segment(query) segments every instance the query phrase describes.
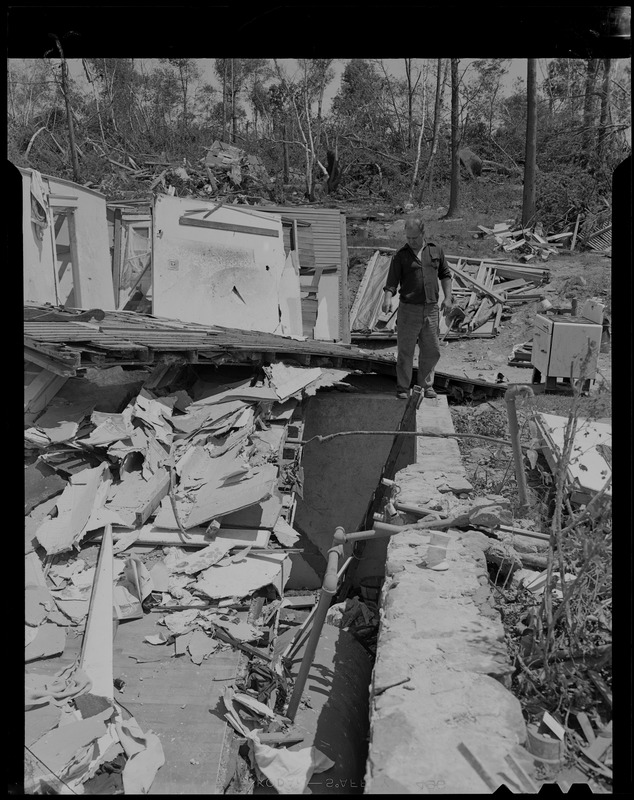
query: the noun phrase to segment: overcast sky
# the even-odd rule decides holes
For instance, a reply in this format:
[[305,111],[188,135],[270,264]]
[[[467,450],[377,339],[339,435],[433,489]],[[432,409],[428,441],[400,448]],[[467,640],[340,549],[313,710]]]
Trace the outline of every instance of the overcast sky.
[[[340,86],[341,76],[346,65],[350,59],[336,59],[332,66],[335,76],[326,88],[324,112],[328,112],[332,101]],[[519,58],[510,60],[509,70],[503,81],[503,89],[506,94],[510,93],[516,78],[526,79],[527,58]],[[196,59],[201,72],[202,79],[219,89],[220,83],[214,72],[214,59]],[[405,78],[404,59],[384,59],[383,62],[389,74],[399,78]],[[79,59],[69,59],[69,66],[72,77],[82,84],[85,82],[84,73]],[[290,79],[295,74],[299,78],[299,66],[297,61],[293,59],[278,59]],[[538,76],[539,81],[543,80],[547,59],[539,59]],[[141,59],[146,68],[151,68],[159,62],[155,59]],[[475,59],[461,59],[461,71]],[[420,60],[416,60],[415,69],[420,65]]]
[[[349,60],[341,58],[335,61],[332,66],[335,72],[335,76],[326,89],[324,111],[328,111],[331,103],[339,88],[342,73]],[[510,93],[513,83],[517,77],[526,78],[527,58],[511,59],[508,73],[505,77],[503,83],[506,93]],[[384,59],[383,62],[389,74],[399,78],[405,78],[404,59]],[[213,60],[197,59],[205,80],[214,85],[220,86],[213,69]],[[299,78],[299,69],[297,61],[290,59],[280,59],[279,63],[283,65],[290,78],[296,71]],[[541,73],[538,69],[538,79],[541,80],[546,63],[546,59],[540,59]],[[461,59],[461,69],[476,59]]]

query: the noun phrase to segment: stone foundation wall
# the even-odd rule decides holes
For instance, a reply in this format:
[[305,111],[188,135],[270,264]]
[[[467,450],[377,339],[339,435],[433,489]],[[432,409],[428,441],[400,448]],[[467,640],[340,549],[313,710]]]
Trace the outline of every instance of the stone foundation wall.
[[[490,788],[457,748],[463,742],[500,785],[511,772],[504,756],[510,753],[527,769],[533,761],[522,747],[527,734],[519,702],[509,691],[511,667],[499,614],[493,605],[483,548],[487,540],[483,534],[455,530],[439,533],[410,529],[391,537],[387,551],[386,575],[381,598],[381,622],[371,690],[369,751],[365,782],[365,793],[490,793]],[[411,505],[431,504],[447,513],[470,509],[473,504],[456,440],[421,436],[417,441],[417,462],[397,473],[398,500]],[[418,413],[417,429],[435,433],[453,432],[445,397],[425,401]],[[414,517],[403,517],[406,523],[414,522]]]

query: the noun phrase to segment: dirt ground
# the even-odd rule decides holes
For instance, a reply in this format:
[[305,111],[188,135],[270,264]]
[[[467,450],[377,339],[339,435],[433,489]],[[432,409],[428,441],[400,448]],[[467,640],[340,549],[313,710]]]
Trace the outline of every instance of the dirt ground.
[[[502,321],[500,333],[493,338],[448,340],[441,344],[442,353],[438,370],[458,375],[464,374],[495,382],[500,372],[508,383],[532,383],[532,368],[509,367],[508,362],[514,345],[531,341],[535,314],[540,310],[538,301],[511,306],[511,317]],[[611,259],[599,253],[565,251],[540,263],[550,270],[550,282],[540,287],[554,307],[570,307],[573,297],[581,304],[591,296],[604,304],[609,318],[611,307]],[[349,256],[349,301],[351,306],[368,261],[377,246],[399,248],[404,242],[403,234],[404,216],[387,205],[355,206],[346,207]],[[465,255],[514,261],[511,255],[496,251],[493,237],[475,237],[478,223],[491,228],[497,222],[512,221],[508,212],[480,213],[467,208],[457,220],[442,220],[447,209],[424,207],[422,213],[426,223],[427,238],[439,244],[449,255]],[[510,455],[506,450],[473,441],[460,440],[460,445],[468,478],[473,482],[476,494],[497,491],[516,501],[517,493]],[[449,402],[455,427],[458,432],[474,432],[495,436],[508,436],[508,420],[504,397],[478,404]],[[599,354],[597,375],[588,395],[581,398],[580,415],[596,420],[611,420],[611,357],[609,352]],[[564,394],[541,393],[530,400],[530,406],[540,412],[568,416],[570,397]],[[396,341],[358,341],[363,348],[396,353]],[[537,468],[529,477],[529,483],[543,496],[542,469],[547,468],[541,457]],[[528,405],[519,405],[518,410],[523,440],[528,443]],[[543,514],[543,506],[536,504],[535,515]]]
[[[500,333],[494,338],[450,340],[443,342],[439,370],[456,374],[464,373],[494,382],[500,372],[509,383],[531,383],[532,368],[509,367],[508,361],[514,345],[531,341],[535,314],[540,310],[537,301],[512,306],[512,318],[502,322]],[[550,270],[551,281],[541,287],[547,299],[556,307],[569,307],[574,297],[581,303],[587,298],[594,297],[604,304],[609,317],[611,309],[611,259],[599,253],[591,252],[563,252],[540,264]],[[351,306],[374,246],[399,248],[403,243],[403,215],[394,213],[392,208],[377,206],[363,208],[345,208],[348,221],[347,232],[350,265],[349,274],[349,301]],[[441,219],[446,210],[425,207],[423,211],[428,239],[437,243],[449,254],[511,260],[510,255],[494,251],[495,241],[492,237],[473,238],[478,224],[489,226],[506,220],[505,214],[492,215],[466,211],[462,218],[452,221]],[[587,403],[596,412],[598,392],[601,388],[600,417],[610,417],[611,358],[609,353],[600,353],[597,376]],[[547,394],[538,398],[540,410],[556,414],[564,414],[570,401],[564,395]],[[396,353],[396,342],[362,342],[361,347]]]

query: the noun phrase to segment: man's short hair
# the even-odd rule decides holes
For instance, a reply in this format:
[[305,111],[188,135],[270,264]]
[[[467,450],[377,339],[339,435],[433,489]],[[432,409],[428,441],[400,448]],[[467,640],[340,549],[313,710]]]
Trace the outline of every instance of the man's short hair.
[[417,216],[413,215],[405,218],[405,225],[416,225],[420,231],[425,231],[425,222],[422,216]]

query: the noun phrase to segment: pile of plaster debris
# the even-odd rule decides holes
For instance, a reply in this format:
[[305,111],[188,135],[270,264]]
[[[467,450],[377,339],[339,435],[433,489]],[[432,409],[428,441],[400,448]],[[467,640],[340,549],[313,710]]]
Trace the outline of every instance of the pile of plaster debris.
[[[198,664],[225,648],[237,648],[264,657],[246,678],[244,691],[224,698],[234,727],[245,724],[231,704],[251,704],[261,732],[280,716],[274,710],[278,686],[284,700],[287,680],[280,657],[290,649],[304,608],[315,604],[313,594],[294,602],[283,594],[292,566],[290,550],[299,537],[292,527],[292,495],[302,487],[299,460],[283,463],[283,441],[299,398],[345,378],[343,370],[308,369],[273,363],[256,386],[247,380],[229,385],[196,383],[194,401],[185,390],[142,389],[120,413],[97,412],[56,398],[25,432],[25,445],[63,481],[63,491],[35,507],[26,518],[25,661],[28,665],[26,691],[26,784],[30,793],[48,793],[69,790],[79,793],[146,793],[164,760],[162,745],[155,733],[142,731],[134,718],[113,698],[112,648],[106,647],[106,657],[95,658],[95,638],[110,642],[119,622],[140,618],[151,609],[158,611],[156,633],[145,637],[147,645],[170,648]],[[69,641],[82,636],[81,658],[51,678],[51,669],[35,672],[33,662],[62,655]],[[271,601],[253,624],[240,615],[258,590],[267,589]],[[126,557],[126,549],[149,544],[152,558]],[[255,646],[267,640],[277,658]],[[275,617],[276,642],[265,624]],[[257,751],[266,745],[249,734]]]

